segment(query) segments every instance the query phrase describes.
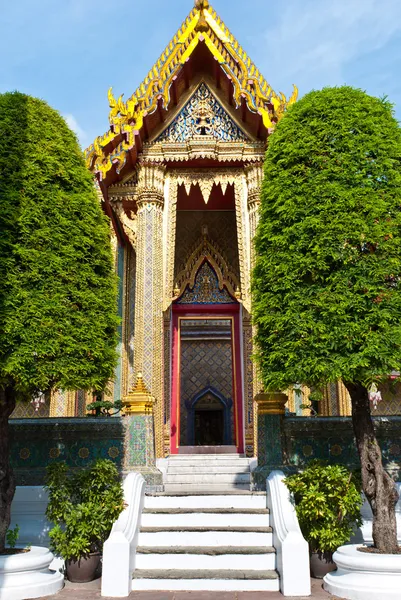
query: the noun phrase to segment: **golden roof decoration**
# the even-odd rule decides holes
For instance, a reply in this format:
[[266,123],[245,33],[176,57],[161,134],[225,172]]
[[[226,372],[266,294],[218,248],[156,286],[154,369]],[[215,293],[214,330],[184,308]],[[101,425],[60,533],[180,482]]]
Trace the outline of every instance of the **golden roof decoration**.
[[[234,89],[233,101],[239,107],[243,98],[249,110],[262,116],[264,126],[269,130],[282,116],[286,108],[297,100],[298,91],[295,85],[292,95],[288,100],[283,93],[276,94],[209,3],[208,0],[195,0],[195,6],[142,83],[130,98],[124,103],[122,95],[116,100],[110,87],[108,94],[110,109],[109,117],[110,129],[103,136],[99,136],[86,151],[87,166],[103,179],[115,164],[118,172],[125,166],[127,152],[135,146],[135,135],[142,129],[145,116],[156,112],[160,100],[163,109],[167,110],[170,103],[170,89],[178,74],[200,42],[204,42],[227,76],[232,82]],[[105,149],[118,135],[123,139],[116,148],[109,153]]]

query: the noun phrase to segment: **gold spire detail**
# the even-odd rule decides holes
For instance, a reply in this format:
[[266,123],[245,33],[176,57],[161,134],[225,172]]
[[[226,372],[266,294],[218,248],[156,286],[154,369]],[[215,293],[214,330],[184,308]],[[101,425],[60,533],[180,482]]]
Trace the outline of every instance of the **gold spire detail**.
[[133,414],[152,414],[155,400],[148,390],[143,378],[142,373],[138,373],[137,376],[136,384],[128,395],[123,398],[123,403],[124,413],[128,415]]
[[209,26],[206,20],[204,10],[209,8],[209,4],[208,0],[195,0],[195,8],[200,11],[200,14],[199,19],[195,27],[195,31],[200,32],[207,32],[209,28]]
[[[195,0],[194,7],[174,37],[134,94],[125,103],[120,95],[117,100],[110,89],[108,95],[110,110],[109,118],[110,128],[103,136],[99,136],[86,151],[87,166],[103,179],[115,164],[118,174],[123,168],[130,150],[135,146],[135,135],[142,129],[145,116],[153,113],[158,109],[160,101],[166,111],[170,103],[170,89],[177,76],[200,42],[204,42],[225,74],[231,81],[234,89],[233,98],[236,108],[244,101],[251,112],[260,114],[266,129],[270,130],[282,116],[288,106],[296,101],[298,93],[296,86],[292,95],[288,100],[283,93],[275,93],[207,0]],[[110,151],[110,143],[118,137],[122,140],[119,145]]]
[[208,0],[195,0],[195,8],[199,10],[208,9],[210,5],[209,4]]

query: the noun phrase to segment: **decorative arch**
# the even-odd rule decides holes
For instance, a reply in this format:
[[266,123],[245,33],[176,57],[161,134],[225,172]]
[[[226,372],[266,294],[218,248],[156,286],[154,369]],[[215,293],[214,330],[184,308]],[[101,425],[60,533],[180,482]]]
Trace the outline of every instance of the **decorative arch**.
[[199,392],[191,399],[186,401],[188,425],[188,437],[187,442],[191,447],[195,442],[195,413],[197,404],[209,394],[220,402],[223,408],[223,445],[232,445],[231,430],[231,411],[233,403],[231,398],[226,398],[217,390],[211,386],[208,386]]
[[205,263],[209,265],[216,277],[216,287],[223,295],[226,291],[226,302],[229,303],[237,301],[241,299],[240,286],[240,282],[224,257],[217,245],[204,236],[191,253],[184,266],[177,276],[174,292],[173,301],[180,301],[186,292],[194,290],[200,272],[204,267]]

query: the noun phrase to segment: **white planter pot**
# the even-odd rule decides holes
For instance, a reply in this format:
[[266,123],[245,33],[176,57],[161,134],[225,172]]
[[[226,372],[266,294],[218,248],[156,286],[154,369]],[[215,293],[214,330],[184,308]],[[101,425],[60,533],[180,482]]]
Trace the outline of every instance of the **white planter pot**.
[[361,552],[356,549],[361,545],[347,545],[339,548],[334,554],[333,559],[337,565],[337,570],[324,576],[324,589],[334,595],[349,600],[401,600],[401,555],[379,554]]
[[48,549],[43,547],[33,546],[30,551],[25,553],[12,555],[4,555],[0,556],[0,600],[22,600],[53,595],[63,588],[64,584],[64,577],[59,571],[50,571],[49,566],[53,559],[53,555]]

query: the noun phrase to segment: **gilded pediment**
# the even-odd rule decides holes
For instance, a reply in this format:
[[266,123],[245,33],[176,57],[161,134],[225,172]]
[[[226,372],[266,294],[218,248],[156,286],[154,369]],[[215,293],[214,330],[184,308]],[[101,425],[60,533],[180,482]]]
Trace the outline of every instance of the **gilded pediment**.
[[223,107],[207,85],[203,81],[198,87],[184,107],[180,111],[170,124],[166,127],[156,140],[156,142],[161,142],[184,143],[197,138],[213,138],[220,142],[236,142],[247,141],[248,137]]
[[110,106],[109,129],[103,136],[99,136],[86,151],[87,166],[109,185],[118,176],[124,177],[124,172],[134,167],[143,149],[143,145],[149,141],[168,116],[170,110],[179,104],[181,96],[188,91],[195,77],[205,74],[214,78],[217,87],[257,139],[265,142],[276,124],[283,115],[287,107],[296,100],[298,91],[294,85],[293,95],[289,99],[282,93],[276,93],[257,68],[207,0],[196,0],[195,6],[136,91],[125,102],[122,95],[115,97],[110,88],[108,97]]

